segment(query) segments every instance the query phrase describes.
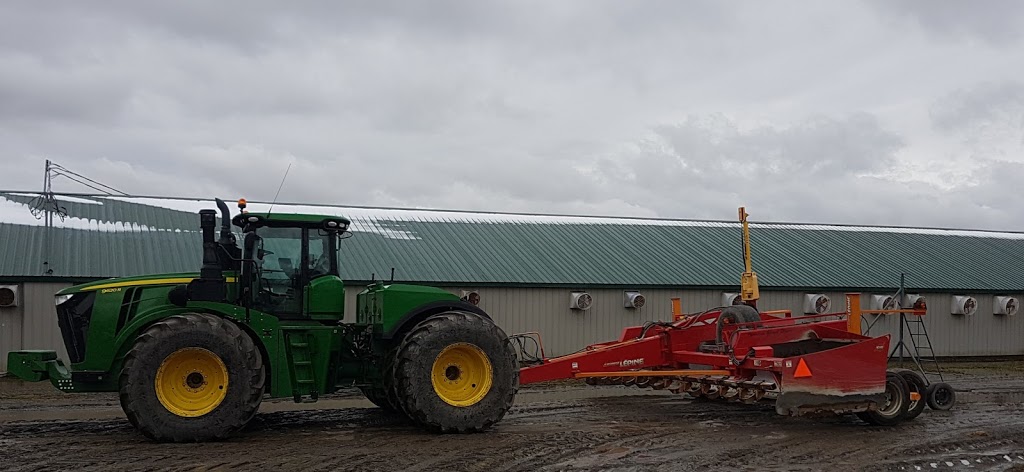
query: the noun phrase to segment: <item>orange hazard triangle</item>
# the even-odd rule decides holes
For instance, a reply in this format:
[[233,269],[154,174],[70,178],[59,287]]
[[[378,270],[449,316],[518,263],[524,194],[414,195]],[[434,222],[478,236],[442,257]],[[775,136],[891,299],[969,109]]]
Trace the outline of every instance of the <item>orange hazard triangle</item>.
[[804,359],[800,359],[800,360],[797,366],[794,374],[794,378],[812,377],[812,373],[805,362]]

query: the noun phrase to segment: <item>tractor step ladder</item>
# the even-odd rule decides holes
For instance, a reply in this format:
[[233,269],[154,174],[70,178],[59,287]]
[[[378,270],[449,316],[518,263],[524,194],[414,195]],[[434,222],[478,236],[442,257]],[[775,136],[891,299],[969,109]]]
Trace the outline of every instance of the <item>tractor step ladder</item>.
[[297,403],[304,402],[304,398],[309,397],[305,402],[314,402],[318,400],[318,395],[315,369],[313,363],[313,337],[304,330],[284,330],[286,354],[289,370],[294,400]]

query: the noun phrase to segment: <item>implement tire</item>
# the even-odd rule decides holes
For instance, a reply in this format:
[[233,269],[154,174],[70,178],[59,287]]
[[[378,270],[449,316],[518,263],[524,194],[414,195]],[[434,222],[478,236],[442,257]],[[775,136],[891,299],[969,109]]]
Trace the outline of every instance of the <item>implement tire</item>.
[[904,419],[909,420],[913,419],[920,415],[927,405],[927,382],[920,374],[912,370],[904,369],[895,369],[892,371],[901,375],[907,384],[911,394],[917,393],[920,396],[918,400],[911,399]]
[[394,366],[395,393],[404,412],[415,422],[426,429],[446,433],[483,432],[502,419],[511,407],[519,385],[519,373],[516,354],[505,333],[488,318],[476,314],[458,311],[451,311],[432,316],[417,324],[405,337],[398,350]]
[[716,340],[719,344],[723,342],[722,333],[724,326],[731,324],[756,323],[761,321],[761,317],[757,310],[749,305],[742,304],[740,305],[732,305],[722,310],[717,321],[716,334]]
[[910,402],[909,387],[903,376],[895,372],[887,372],[885,392],[887,399],[877,410],[855,413],[860,419],[870,424],[878,426],[893,426],[903,420],[908,410]]
[[956,399],[956,394],[952,387],[947,383],[939,382],[929,386],[926,393],[928,406],[934,410],[943,411],[948,411],[954,406]]
[[163,442],[195,442],[224,439],[242,428],[257,412],[264,393],[265,374],[262,357],[252,338],[231,321],[206,313],[187,313],[172,316],[155,323],[142,333],[126,356],[119,380],[120,402],[130,422],[148,438]]

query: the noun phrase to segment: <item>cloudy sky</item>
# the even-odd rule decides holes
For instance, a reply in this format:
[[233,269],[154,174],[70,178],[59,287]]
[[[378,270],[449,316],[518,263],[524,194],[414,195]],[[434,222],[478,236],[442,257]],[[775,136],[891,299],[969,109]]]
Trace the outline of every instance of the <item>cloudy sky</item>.
[[[755,220],[1024,230],[1024,37],[1024,1],[913,1],[560,1],[302,2],[302,9],[280,7],[280,2],[125,2],[0,2],[0,190],[39,190],[45,158],[131,194],[271,200],[291,163],[280,201],[526,212],[731,219],[744,204]],[[89,192],[89,188],[58,178],[56,191]]]

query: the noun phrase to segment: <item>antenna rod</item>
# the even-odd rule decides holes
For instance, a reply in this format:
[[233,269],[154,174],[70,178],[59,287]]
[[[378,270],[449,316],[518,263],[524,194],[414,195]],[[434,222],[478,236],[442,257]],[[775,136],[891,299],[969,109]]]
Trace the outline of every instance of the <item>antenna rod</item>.
[[271,205],[268,211],[268,217],[272,211],[273,207],[277,200],[286,178],[292,164],[290,162],[283,177],[276,195],[275,194],[274,200]]

